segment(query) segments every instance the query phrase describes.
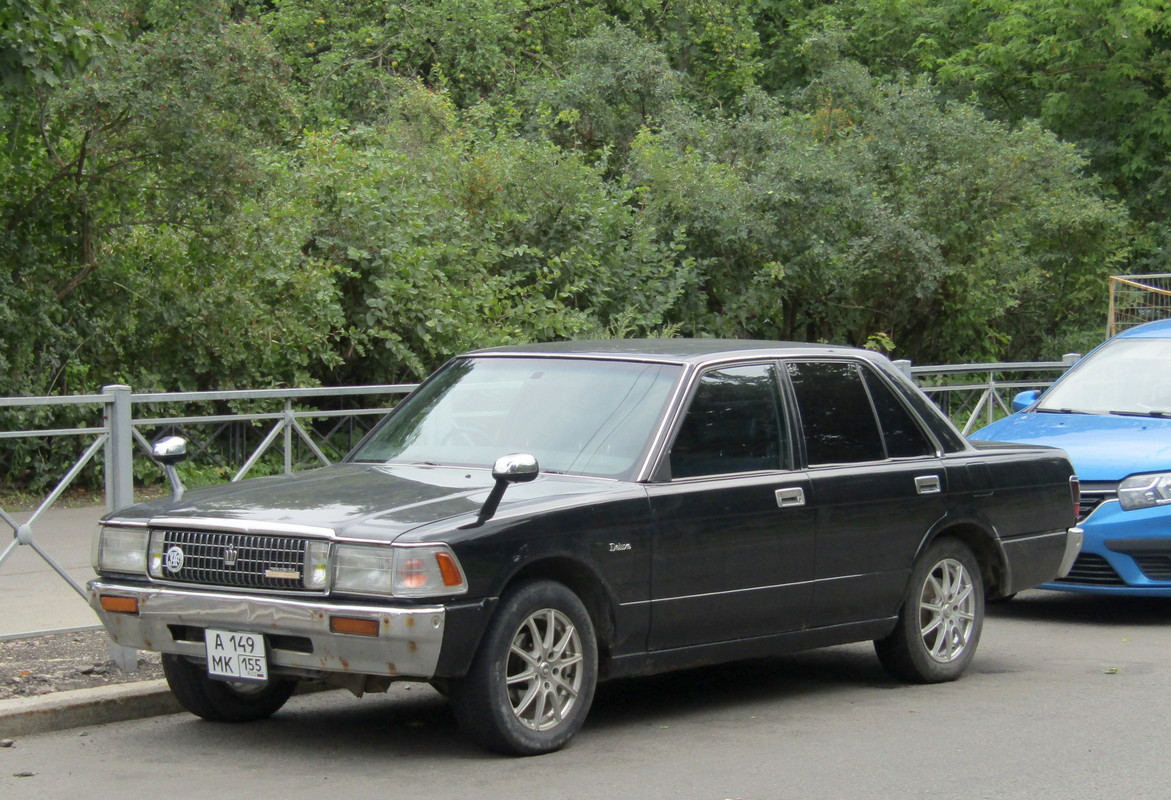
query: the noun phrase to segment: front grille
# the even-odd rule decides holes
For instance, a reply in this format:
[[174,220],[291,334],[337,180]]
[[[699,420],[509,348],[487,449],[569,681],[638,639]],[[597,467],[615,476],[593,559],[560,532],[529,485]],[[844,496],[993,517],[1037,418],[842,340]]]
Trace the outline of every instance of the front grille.
[[1077,519],[1079,523],[1083,521],[1104,502],[1115,499],[1117,495],[1115,491],[1088,491],[1083,487],[1080,498]]
[[1081,553],[1077,558],[1069,574],[1056,582],[1108,586],[1120,586],[1126,585],[1106,559],[1099,555],[1091,553]]
[[155,529],[152,533],[152,542],[161,537],[161,548],[153,548],[164,556],[156,577],[176,582],[240,588],[285,591],[305,591],[302,576],[304,568],[307,539],[299,537],[247,534],[214,531]]

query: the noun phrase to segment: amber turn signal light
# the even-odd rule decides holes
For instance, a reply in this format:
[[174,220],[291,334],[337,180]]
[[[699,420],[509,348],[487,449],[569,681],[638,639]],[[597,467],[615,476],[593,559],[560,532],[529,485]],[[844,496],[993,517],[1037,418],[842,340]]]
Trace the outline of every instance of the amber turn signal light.
[[103,609],[109,612],[133,614],[137,615],[139,611],[138,601],[137,598],[106,595],[100,595],[100,604]]
[[463,584],[464,580],[459,567],[452,556],[448,553],[440,551],[434,554],[439,567],[445,586],[459,586]]
[[377,637],[379,632],[379,624],[377,619],[371,619],[330,616],[330,629],[332,633]]

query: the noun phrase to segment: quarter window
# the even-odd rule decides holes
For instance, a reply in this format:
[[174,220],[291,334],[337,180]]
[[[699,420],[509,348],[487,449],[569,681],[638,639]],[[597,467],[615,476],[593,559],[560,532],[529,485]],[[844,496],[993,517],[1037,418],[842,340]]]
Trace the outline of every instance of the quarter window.
[[884,382],[869,370],[863,370],[884,438],[888,457],[897,458],[933,455],[935,448],[912,416]]
[[670,452],[671,477],[677,478],[789,468],[789,449],[779,401],[778,387],[774,367],[770,365],[750,365],[709,371],[701,377]]

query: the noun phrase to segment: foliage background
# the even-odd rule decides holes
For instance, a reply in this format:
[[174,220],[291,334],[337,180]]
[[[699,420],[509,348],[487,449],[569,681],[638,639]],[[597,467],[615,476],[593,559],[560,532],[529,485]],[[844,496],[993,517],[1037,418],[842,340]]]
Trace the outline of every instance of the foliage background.
[[351,0],[208,0],[197,7],[181,0],[0,0],[0,395],[85,393],[118,381],[143,391],[413,381],[459,350],[502,343],[567,338],[685,335],[820,340],[877,347],[917,362],[1050,358],[1090,346],[1104,333],[1107,274],[1162,270],[1171,241],[1171,13],[1165,0],[581,0]]

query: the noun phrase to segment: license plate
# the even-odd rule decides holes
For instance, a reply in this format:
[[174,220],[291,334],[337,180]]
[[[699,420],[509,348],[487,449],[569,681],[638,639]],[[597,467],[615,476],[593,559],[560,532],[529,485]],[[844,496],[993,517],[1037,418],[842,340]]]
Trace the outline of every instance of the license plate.
[[214,678],[263,681],[269,678],[264,638],[259,634],[207,629],[205,635],[208,675]]

